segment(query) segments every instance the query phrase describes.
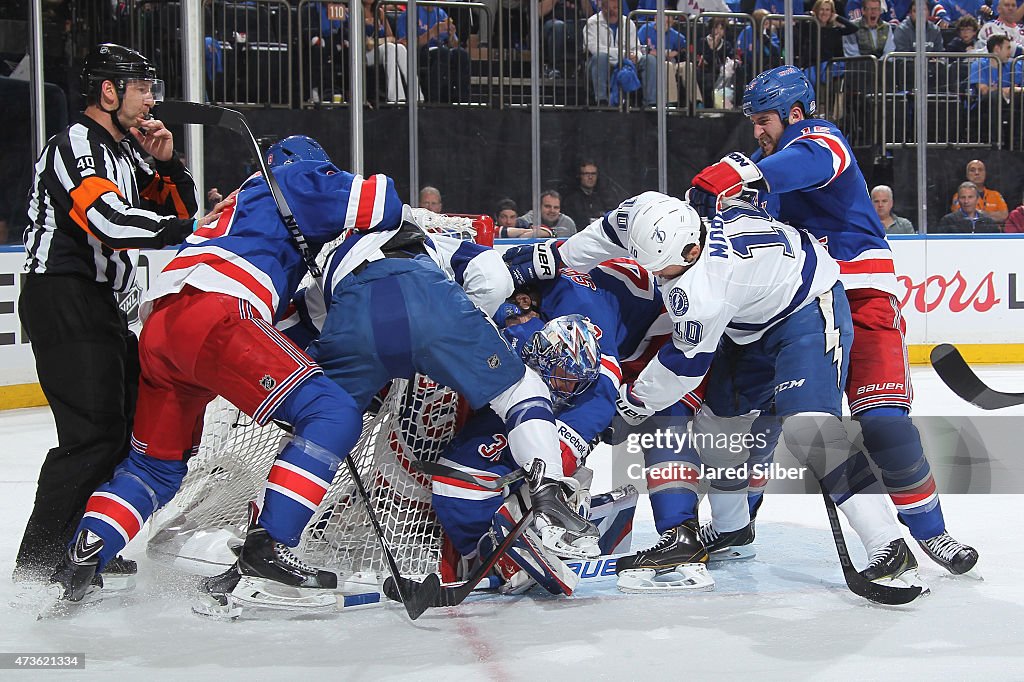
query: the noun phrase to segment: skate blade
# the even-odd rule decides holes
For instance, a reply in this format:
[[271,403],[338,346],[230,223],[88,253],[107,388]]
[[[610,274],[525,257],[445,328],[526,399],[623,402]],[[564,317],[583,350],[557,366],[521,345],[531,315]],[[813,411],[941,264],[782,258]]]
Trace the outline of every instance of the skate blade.
[[109,593],[123,593],[133,591],[137,583],[135,574],[109,574],[101,573],[103,581],[103,586],[102,590]]
[[704,564],[683,564],[660,574],[654,569],[633,569],[625,570],[618,574],[617,588],[620,592],[636,594],[649,593],[674,593],[708,591],[713,591],[716,583]]
[[601,555],[601,550],[596,537],[585,536],[576,540],[571,544],[563,540],[565,529],[548,525],[541,530],[541,544],[560,558],[581,559],[594,559]]
[[243,609],[252,607],[262,609],[309,613],[332,612],[337,609],[337,597],[332,590],[322,589],[298,588],[271,581],[242,576],[229,597],[229,603]]
[[740,561],[750,560],[756,557],[756,550],[750,546],[732,546],[724,549],[709,553],[708,558],[709,563]]
[[197,601],[192,605],[192,612],[196,615],[217,620],[232,621],[237,619],[241,616],[242,607],[232,604],[230,600],[225,597],[223,602],[213,595],[201,595]]
[[97,587],[91,586],[81,600],[76,602],[63,599],[64,589],[60,584],[49,584],[19,595],[19,605],[21,609],[34,612],[37,620],[59,619],[71,617],[84,610],[100,603],[104,599],[103,591]]
[[911,569],[893,578],[884,578],[873,581],[876,584],[898,588],[908,588],[917,587],[921,588],[921,592],[920,596],[930,595],[930,587],[923,580],[916,569]]

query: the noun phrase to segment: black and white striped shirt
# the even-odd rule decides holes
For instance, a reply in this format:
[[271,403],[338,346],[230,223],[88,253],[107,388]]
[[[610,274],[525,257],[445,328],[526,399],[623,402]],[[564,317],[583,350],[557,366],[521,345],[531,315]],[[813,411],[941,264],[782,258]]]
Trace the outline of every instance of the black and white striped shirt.
[[191,232],[198,204],[194,180],[177,156],[168,161],[155,163],[155,170],[146,163],[134,140],[126,138],[118,144],[102,126],[84,115],[80,120],[49,140],[37,162],[28,208],[29,225],[24,234],[28,273],[74,275],[110,285],[117,292],[127,291],[134,281],[139,248],[156,248],[179,243]]

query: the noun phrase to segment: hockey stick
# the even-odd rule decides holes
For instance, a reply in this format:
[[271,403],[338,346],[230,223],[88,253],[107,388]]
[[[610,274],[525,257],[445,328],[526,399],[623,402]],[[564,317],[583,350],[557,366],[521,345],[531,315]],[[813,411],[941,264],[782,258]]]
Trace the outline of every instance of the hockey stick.
[[918,597],[922,592],[922,588],[917,586],[903,588],[899,587],[883,585],[865,579],[855,568],[850,557],[838,516],[837,508],[830,495],[826,491],[822,490],[828,517],[843,573],[845,580],[850,591],[873,602],[888,605],[900,605],[909,603]]
[[[512,545],[522,534],[533,517],[532,506],[514,526],[486,561],[480,564],[474,572],[461,585],[453,586],[440,586],[436,573],[431,575],[438,584],[438,591],[427,607],[444,607],[455,606],[463,602],[477,587],[481,581],[485,579],[492,569]],[[398,602],[401,596],[396,587],[396,583],[389,577],[384,583],[383,588],[385,595]]]
[[488,491],[498,492],[508,485],[525,478],[527,475],[524,469],[520,468],[507,474],[492,480],[485,479],[447,465],[435,462],[416,460],[412,465],[417,469],[428,476],[443,476],[475,485]]
[[309,270],[311,275],[318,281],[322,274],[322,270],[316,262],[279,185],[267,166],[262,152],[243,114],[237,111],[213,105],[181,101],[169,100],[161,103],[155,111],[155,116],[164,122],[174,124],[199,124],[226,128],[240,134],[249,144],[250,150],[267,182],[278,211]]
[[1024,404],[1024,393],[1011,393],[997,391],[988,387],[975,373],[966,362],[957,348],[949,344],[941,344],[932,349],[930,356],[931,363],[938,376],[958,397],[982,409],[992,410]]
[[[372,503],[351,457],[346,457],[346,463],[361,496],[381,548],[392,574],[384,583],[385,592],[391,598],[403,603],[411,620],[415,620],[430,606],[436,601],[441,590],[440,581],[436,573],[432,573],[421,582],[402,577],[394,556],[384,535],[384,531],[373,508]],[[395,588],[397,599],[387,592],[388,580]]]

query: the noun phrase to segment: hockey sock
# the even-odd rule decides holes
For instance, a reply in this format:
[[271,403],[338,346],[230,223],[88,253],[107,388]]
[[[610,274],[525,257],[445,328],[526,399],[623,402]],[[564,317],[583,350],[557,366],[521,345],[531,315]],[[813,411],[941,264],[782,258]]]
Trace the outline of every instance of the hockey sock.
[[[699,456],[688,440],[683,441],[665,440],[682,444],[678,447],[651,448],[644,451],[647,486],[657,531],[662,533],[681,524],[685,521],[696,517],[697,497],[697,490],[701,469],[701,465]],[[686,429],[685,423],[681,429]]]
[[862,429],[864,443],[871,458],[882,472],[883,481],[897,509],[900,519],[908,526],[913,537],[920,540],[928,539],[944,532],[945,523],[930,466],[924,454],[918,430],[911,420],[906,409],[895,407],[876,407],[856,415]]
[[117,468],[111,480],[98,488],[89,499],[79,529],[87,529],[103,539],[104,545],[99,555],[99,571],[136,536],[145,522],[157,508],[168,502],[179,489],[187,469],[186,462],[179,460],[161,460],[141,454],[133,446],[128,456]]
[[709,492],[708,498],[710,503],[713,527],[717,531],[722,533],[740,530],[746,527],[750,521],[747,497],[744,493],[745,484],[740,489],[723,490],[713,484]]
[[754,519],[763,498],[765,487],[770,479],[765,472],[774,460],[774,452],[782,432],[781,423],[778,417],[771,415],[761,415],[754,420],[750,433],[754,436],[748,461],[750,469],[750,474],[748,479],[747,498],[750,519]]
[[316,375],[297,387],[274,413],[273,417],[295,425],[295,435],[285,447],[270,470],[264,492],[264,505],[258,521],[274,540],[290,547],[296,546],[306,525],[323,499],[343,459],[355,444],[362,429],[361,415],[350,396],[322,375]]

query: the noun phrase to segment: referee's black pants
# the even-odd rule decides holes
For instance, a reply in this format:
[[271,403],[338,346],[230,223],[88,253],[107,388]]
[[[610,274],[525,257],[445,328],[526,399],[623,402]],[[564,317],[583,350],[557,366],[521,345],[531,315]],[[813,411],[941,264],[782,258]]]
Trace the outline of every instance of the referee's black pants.
[[129,330],[110,287],[75,276],[29,274],[19,298],[19,316],[33,349],[39,382],[52,411],[56,427],[58,444],[48,452],[40,472],[34,504],[16,560],[16,577],[48,577],[73,534],[90,494],[111,476],[128,451],[138,389],[139,367],[137,337]]

